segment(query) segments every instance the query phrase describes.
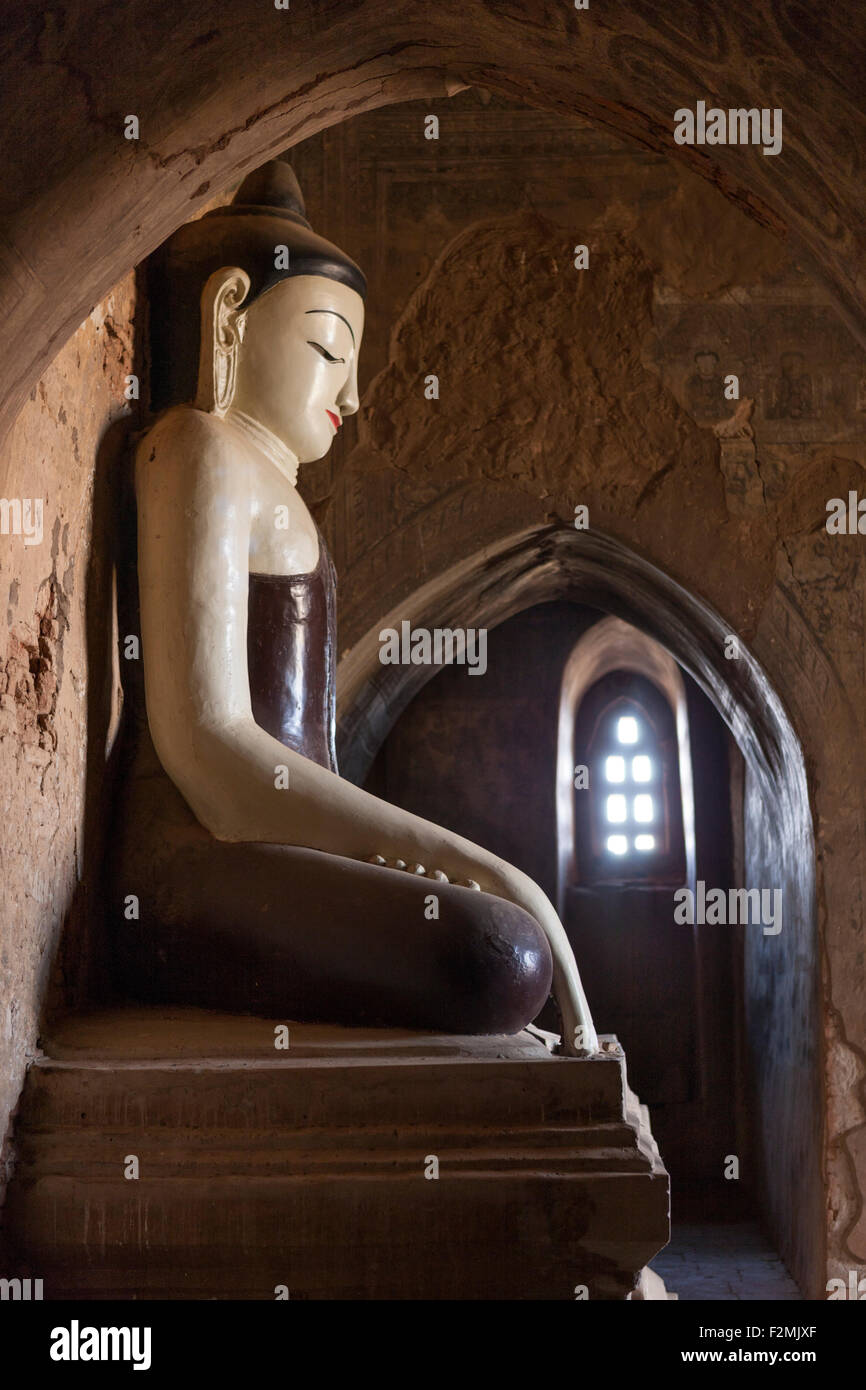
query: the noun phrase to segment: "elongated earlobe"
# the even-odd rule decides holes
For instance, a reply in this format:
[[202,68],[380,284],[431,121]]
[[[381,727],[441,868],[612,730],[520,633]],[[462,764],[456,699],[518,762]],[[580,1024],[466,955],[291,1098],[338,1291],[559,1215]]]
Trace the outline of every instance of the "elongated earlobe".
[[202,292],[201,301],[201,344],[198,383],[195,405],[197,409],[221,416],[229,409],[234,395],[239,347],[243,340],[246,320],[240,308],[249,291],[250,279],[246,272],[238,267],[223,267],[209,277]]

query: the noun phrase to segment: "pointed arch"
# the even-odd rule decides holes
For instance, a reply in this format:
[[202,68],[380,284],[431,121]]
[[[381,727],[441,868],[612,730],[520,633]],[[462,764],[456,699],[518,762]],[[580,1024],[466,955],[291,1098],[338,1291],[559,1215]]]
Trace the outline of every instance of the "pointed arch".
[[617,540],[594,530],[578,531],[562,525],[528,529],[471,555],[416,591],[373,626],[339,664],[338,676],[338,748],[342,774],[360,782],[398,715],[437,668],[380,665],[378,632],[408,619],[414,627],[494,627],[522,610],[552,599],[571,599],[631,624],[661,645],[705,692],[732,733],[745,761],[746,880],[783,890],[784,924],[780,935],[746,934],[747,1017],[752,1082],[759,1112],[757,1143],[760,1178],[768,1219],[780,1251],[803,1288],[816,1298],[825,1282],[824,1123],[814,1119],[825,1115],[815,843],[804,753],[797,732],[762,665],[741,641],[732,660],[729,627],[713,608]]

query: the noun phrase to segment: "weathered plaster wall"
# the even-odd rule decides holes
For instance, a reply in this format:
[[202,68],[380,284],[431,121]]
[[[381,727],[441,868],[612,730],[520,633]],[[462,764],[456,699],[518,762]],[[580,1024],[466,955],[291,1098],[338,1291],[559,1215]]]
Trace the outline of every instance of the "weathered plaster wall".
[[[125,376],[132,371],[135,280],[131,274],[89,315],[32,392],[0,455],[0,497],[43,499],[43,542],[27,546],[19,535],[0,535],[0,968],[0,1135],[5,1135],[29,1056],[37,1050],[39,1023],[62,926],[72,912],[82,911],[95,833],[111,716],[110,663],[107,659],[111,614],[110,591],[103,561],[112,533],[105,498],[118,463],[120,443],[135,414],[124,398]],[[92,564],[91,538],[94,514],[101,526],[101,551]]]
[[[826,1091],[823,1125],[826,1157],[827,1275],[847,1280],[849,1269],[866,1270],[866,954],[864,950],[863,888],[866,881],[863,766],[866,755],[863,598],[866,587],[863,536],[830,536],[814,522],[817,501],[798,516],[788,513],[785,538],[777,557],[777,583],[761,617],[753,648],[783,695],[806,750],[817,846],[817,901],[820,957],[816,971],[802,933],[803,892],[794,892],[785,905],[793,929],[783,944],[791,964],[791,1009],[808,1000],[813,980],[819,992]],[[813,462],[812,486],[819,495],[846,496],[849,487],[866,493],[862,468],[835,459],[823,467]],[[812,1106],[803,1100],[803,1126],[793,1134],[777,1121],[765,1140],[780,1150],[783,1166],[794,1176]],[[766,817],[779,815],[776,808],[762,807],[747,795],[746,808],[758,823],[750,837],[755,857],[750,873],[767,876],[766,851]],[[765,982],[771,966],[764,951],[753,954],[754,980]],[[802,1037],[793,1060],[800,1065],[809,1058],[810,1042]],[[789,866],[799,876],[797,845],[790,845]],[[806,1070],[796,1071],[798,1088],[808,1089]],[[796,1240],[807,1241],[807,1221]]]
[[814,881],[810,855],[786,821],[785,808],[763,799],[747,767],[744,813],[745,887],[782,891],[782,930],[772,937],[759,928],[744,928],[745,989],[744,994],[745,1024],[744,1039],[751,1090],[751,1127],[756,1164],[743,1177],[759,1187],[771,1230],[783,1234],[785,1256],[793,1271],[815,1270],[815,1278],[805,1291],[820,1298],[824,1216],[821,1190],[803,1180],[817,1147],[820,1152],[824,1136],[824,1103],[821,1061],[822,1032],[820,1024],[821,965],[818,940],[812,928]]

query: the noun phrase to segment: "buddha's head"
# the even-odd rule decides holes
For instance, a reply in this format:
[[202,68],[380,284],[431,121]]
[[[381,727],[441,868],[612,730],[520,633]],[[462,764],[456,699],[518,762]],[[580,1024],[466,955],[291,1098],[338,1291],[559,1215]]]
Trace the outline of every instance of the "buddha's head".
[[303,464],[325,456],[344,418],[358,409],[357,360],[363,329],[366,280],[354,261],[311,230],[295,175],[287,164],[274,160],[245,179],[232,203],[180,229],[155,258],[151,270],[151,303],[166,310],[161,320],[152,310],[152,347],[155,406],[193,399],[198,408],[229,418],[234,414],[247,415],[279,437]]

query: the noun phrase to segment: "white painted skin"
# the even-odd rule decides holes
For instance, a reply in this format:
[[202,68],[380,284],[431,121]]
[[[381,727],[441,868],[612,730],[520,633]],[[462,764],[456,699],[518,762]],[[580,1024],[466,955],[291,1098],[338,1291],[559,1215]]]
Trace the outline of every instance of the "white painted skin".
[[[242,310],[249,283],[244,272],[228,266],[211,277],[203,293],[202,349],[196,406],[175,407],[160,418],[139,445],[136,462],[142,640],[148,719],[157,754],[199,820],[217,839],[301,846],[465,884],[519,904],[537,920],[549,940],[554,962],[553,991],[563,1020],[563,1051],[573,1056],[598,1052],[598,1043],[570,943],[554,909],[538,885],[516,868],[468,840],[373,796],[285,746],[256,724],[252,714],[247,665],[248,576],[251,571],[283,576],[314,571],[318,557],[318,531],[295,485],[297,466],[325,456],[336,432],[328,411],[342,419],[358,410],[357,357],[365,320],[363,302],[354,289],[320,276],[285,279]],[[275,787],[275,768],[289,768],[289,791]],[[275,526],[276,507],[288,508],[288,528]]]

